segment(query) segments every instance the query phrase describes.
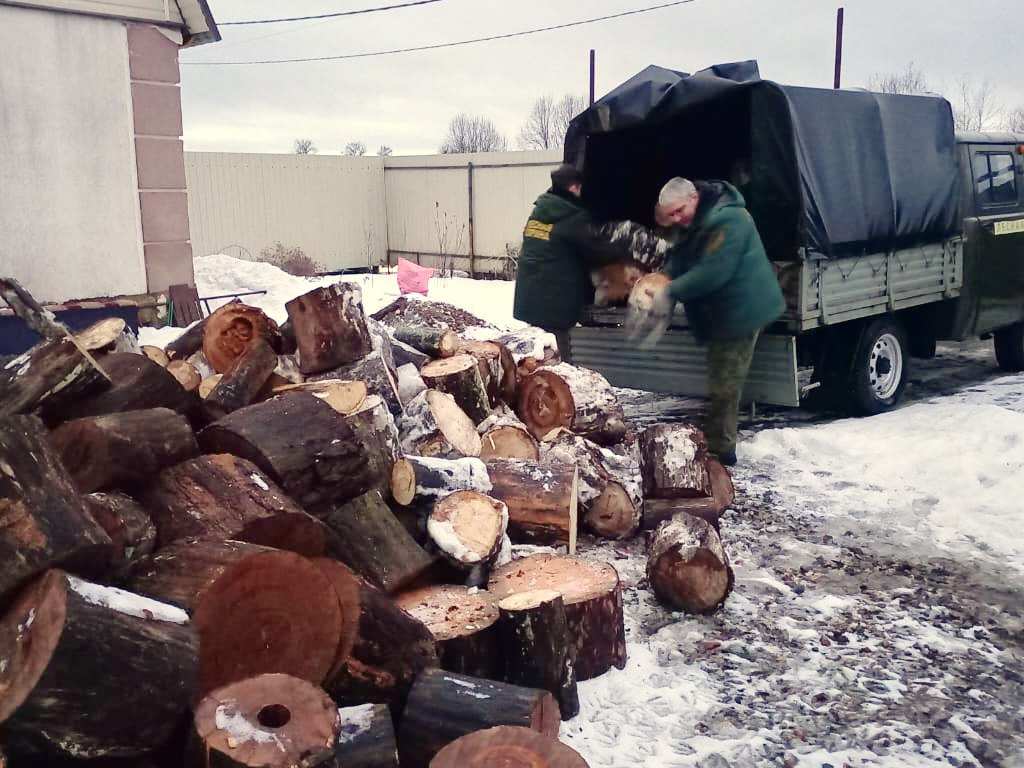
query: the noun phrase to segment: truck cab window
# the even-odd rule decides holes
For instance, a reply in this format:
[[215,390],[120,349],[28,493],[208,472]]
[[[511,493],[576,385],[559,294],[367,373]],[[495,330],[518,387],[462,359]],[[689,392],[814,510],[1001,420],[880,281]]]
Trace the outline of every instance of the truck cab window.
[[974,173],[977,203],[981,206],[1011,205],[1017,203],[1017,194],[1013,156],[1009,153],[976,153],[974,159]]

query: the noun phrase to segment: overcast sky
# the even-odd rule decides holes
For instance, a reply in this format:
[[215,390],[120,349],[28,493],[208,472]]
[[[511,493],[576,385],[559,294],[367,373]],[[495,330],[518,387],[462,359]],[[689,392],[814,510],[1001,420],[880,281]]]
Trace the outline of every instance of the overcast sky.
[[763,78],[787,84],[832,87],[837,7],[845,7],[842,86],[864,87],[872,75],[902,72],[912,61],[931,89],[954,99],[964,78],[976,88],[987,80],[997,101],[1009,111],[1024,107],[1020,41],[1021,0],[753,0],[697,0],[619,18],[501,40],[422,51],[317,62],[207,66],[198,62],[231,62],[352,55],[447,43],[561,25],[663,4],[664,0],[438,0],[407,8],[317,21],[235,26],[223,22],[313,15],[401,4],[403,0],[208,0],[224,40],[181,52],[181,72],[186,150],[289,153],[297,138],[311,138],[321,154],[339,154],[349,141],[362,141],[373,155],[382,144],[403,155],[436,153],[452,117],[461,112],[491,119],[516,150],[518,132],[539,95],[588,94],[589,50],[596,51],[596,94],[598,98],[649,64],[691,72],[719,63],[756,58]]

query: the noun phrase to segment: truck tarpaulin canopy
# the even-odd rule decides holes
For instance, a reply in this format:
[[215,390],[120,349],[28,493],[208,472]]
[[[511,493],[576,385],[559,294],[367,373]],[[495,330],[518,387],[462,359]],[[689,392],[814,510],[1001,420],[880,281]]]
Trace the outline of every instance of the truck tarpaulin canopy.
[[584,197],[599,216],[650,222],[659,188],[671,176],[729,180],[743,191],[772,259],[793,259],[804,246],[808,254],[827,257],[904,247],[954,234],[959,226],[959,191],[952,113],[948,101],[932,95],[903,95],[785,86],[761,79],[755,61],[714,66],[691,75],[650,65],[572,120],[566,136],[565,160],[584,169]]

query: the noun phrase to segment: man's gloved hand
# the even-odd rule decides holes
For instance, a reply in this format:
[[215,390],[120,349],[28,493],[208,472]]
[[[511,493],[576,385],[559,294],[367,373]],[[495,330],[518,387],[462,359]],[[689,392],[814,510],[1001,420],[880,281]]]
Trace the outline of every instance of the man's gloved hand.
[[640,279],[634,287],[629,299],[625,325],[627,341],[637,344],[640,349],[649,349],[656,345],[670,324],[675,304],[675,300],[669,291],[667,275],[656,273]]

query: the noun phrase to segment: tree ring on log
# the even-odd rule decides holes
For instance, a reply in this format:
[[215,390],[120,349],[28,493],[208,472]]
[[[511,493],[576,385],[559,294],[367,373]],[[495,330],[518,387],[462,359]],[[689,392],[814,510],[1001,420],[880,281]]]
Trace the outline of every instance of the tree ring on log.
[[206,319],[202,347],[204,355],[212,368],[218,373],[225,373],[230,370],[236,359],[243,354],[252,340],[262,335],[273,348],[275,339],[279,342],[279,333],[276,322],[271,319],[260,309],[240,303],[229,303],[219,308]]
[[571,428],[575,411],[575,403],[569,387],[563,379],[556,374],[541,368],[521,378],[518,388],[516,412],[526,425],[533,436],[540,439],[552,430],[560,427]]
[[363,406],[368,394],[367,385],[361,381],[349,381],[338,379],[326,379],[322,380],[277,386],[272,389],[274,395],[289,391],[298,390],[307,391],[325,401],[336,411],[344,415],[348,415],[357,411]]
[[435,390],[428,390],[425,396],[431,411],[442,434],[454,448],[465,456],[478,456],[481,449],[481,439],[471,418],[462,410],[451,396]]
[[115,317],[109,317],[98,321],[82,331],[75,334],[75,338],[79,345],[90,352],[101,350],[113,344],[116,340],[125,330],[127,325],[124,319]]
[[472,732],[451,742],[441,749],[430,763],[431,768],[493,768],[500,766],[511,768],[588,768],[588,764],[575,750],[558,740],[531,729],[519,726],[498,726]]
[[536,440],[525,431],[515,426],[500,426],[486,432],[482,437],[482,443],[480,458],[484,460],[500,458],[534,461],[538,460],[539,452]]

